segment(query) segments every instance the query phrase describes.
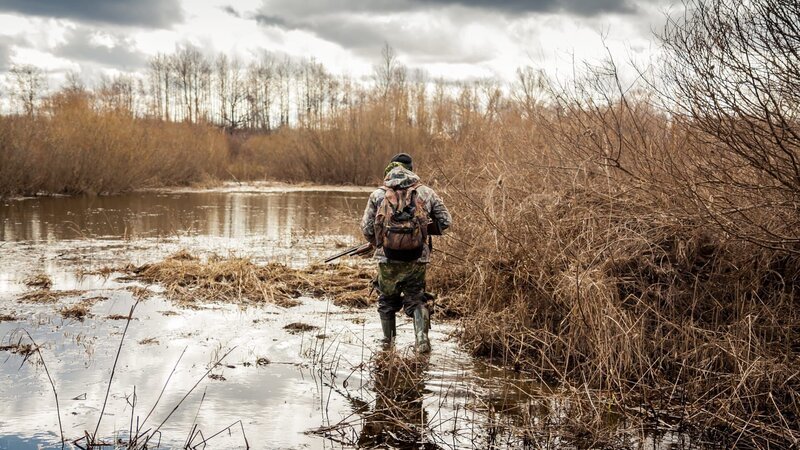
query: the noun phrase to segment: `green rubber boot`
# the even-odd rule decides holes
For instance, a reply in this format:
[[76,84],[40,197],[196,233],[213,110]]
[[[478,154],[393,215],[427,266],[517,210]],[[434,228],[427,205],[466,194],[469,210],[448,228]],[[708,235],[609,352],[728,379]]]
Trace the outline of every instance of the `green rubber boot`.
[[416,347],[418,353],[429,353],[431,350],[430,342],[428,336],[428,331],[430,328],[430,317],[429,312],[426,306],[418,306],[414,311],[414,323]]
[[396,318],[393,314],[390,318],[385,319],[381,317],[381,324],[384,338],[380,341],[385,345],[391,345],[396,335]]

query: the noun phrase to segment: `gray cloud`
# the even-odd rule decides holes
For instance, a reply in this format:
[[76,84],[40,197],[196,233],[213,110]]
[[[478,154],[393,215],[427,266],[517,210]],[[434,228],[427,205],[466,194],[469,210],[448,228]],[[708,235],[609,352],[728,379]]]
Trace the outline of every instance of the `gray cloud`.
[[364,13],[400,12],[417,9],[421,4],[412,0],[294,0],[264,0],[263,13],[269,16],[276,16],[295,18],[299,19],[314,16],[319,16],[331,14]]
[[251,17],[263,26],[287,30],[302,30],[330,42],[335,43],[361,56],[371,59],[378,57],[385,41],[402,54],[413,56],[414,62],[463,63],[478,63],[490,59],[492,55],[487,49],[463,48],[458,40],[454,38],[458,31],[458,26],[449,18],[443,21],[443,27],[420,29],[410,29],[405,21],[398,19],[378,22],[369,18],[350,13],[342,13],[308,17],[304,19],[291,19],[277,15],[257,14]]
[[453,6],[505,14],[554,13],[563,13],[586,17],[609,13],[633,13],[638,11],[637,3],[655,1],[653,0],[484,0],[308,0],[304,1],[288,0],[265,0],[263,11],[269,11],[270,15],[286,15],[299,18],[317,15],[351,13],[362,14],[379,13],[389,13],[430,10]]
[[281,17],[272,15],[262,14],[255,14],[254,19],[260,24],[266,26],[276,26],[282,28],[302,28],[301,26],[295,25],[290,25],[288,21]]
[[0,37],[0,72],[7,70],[9,66],[10,60],[10,40],[4,37]]
[[131,44],[125,37],[118,35],[113,35],[114,46],[109,48],[101,45],[95,45],[91,43],[92,31],[84,28],[80,28],[70,32],[65,43],[54,49],[53,53],[63,57],[78,61],[91,62],[109,66],[124,70],[130,70],[146,66],[147,58],[143,53],[131,50]]
[[411,56],[416,63],[427,62],[450,63],[477,63],[492,59],[491,45],[481,48],[463,48],[457,36],[458,26],[450,21],[446,21],[440,27],[424,29],[410,29],[401,20],[396,20],[379,23],[374,21],[344,16],[315,19],[312,24],[303,28],[321,38],[338,44],[370,59],[377,58],[385,41],[401,54]]
[[[642,15],[645,10],[642,6],[663,0],[408,0],[264,0],[261,10],[250,17],[263,26],[288,30],[302,30],[339,45],[367,58],[376,58],[384,41],[388,42],[402,54],[409,55],[418,63],[437,62],[475,64],[493,59],[494,44],[489,42],[479,48],[469,48],[461,44],[457,36],[465,24],[485,24],[494,21],[499,30],[508,27],[509,21],[517,17],[535,14],[554,14],[577,17],[581,20],[602,20],[604,14]],[[430,29],[410,29],[403,18],[402,13],[426,14],[437,18],[437,26]],[[230,14],[238,15],[238,11],[231,9]]]
[[591,16],[606,13],[631,13],[636,11],[635,5],[631,4],[631,0],[506,0],[502,1],[490,0],[414,0],[415,3],[422,5],[456,5],[506,13],[548,13],[561,12],[583,16]]
[[230,5],[228,5],[221,8],[224,12],[237,18],[241,18],[241,14],[234,7]]
[[62,0],[1,0],[0,5],[0,11],[14,12],[29,15],[75,19],[81,21],[99,22],[122,25],[132,25],[150,27],[165,27],[182,20],[182,12],[178,0],[78,0],[74,1]]

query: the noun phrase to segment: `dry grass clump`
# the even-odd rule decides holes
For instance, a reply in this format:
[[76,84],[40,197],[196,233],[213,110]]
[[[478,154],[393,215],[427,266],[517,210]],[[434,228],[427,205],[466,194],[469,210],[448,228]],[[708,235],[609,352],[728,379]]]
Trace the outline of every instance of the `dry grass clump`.
[[6,351],[23,357],[27,360],[37,349],[34,345],[29,343],[23,345],[20,341],[9,345],[0,345],[0,351]]
[[67,318],[76,319],[82,322],[87,316],[91,316],[90,309],[98,301],[107,300],[107,297],[99,296],[92,297],[85,298],[74,304],[61,308],[59,311],[63,318]]
[[237,150],[230,169],[237,179],[270,179],[294,182],[305,182],[312,181],[316,183],[365,185],[379,181],[388,160],[401,149],[415,149],[424,147],[427,143],[427,132],[404,121],[389,127],[385,120],[393,114],[390,105],[370,102],[343,115],[333,116],[325,127],[315,128],[282,128],[276,132],[268,134],[256,134],[247,138]]
[[77,276],[80,278],[87,276],[99,276],[107,280],[116,270],[116,269],[109,267],[101,267],[96,269],[86,269],[82,268],[77,271]]
[[90,315],[91,303],[84,302],[80,302],[63,308],[59,311],[62,317],[70,319],[76,319],[82,322],[86,317]]
[[131,286],[125,289],[131,292],[133,297],[138,300],[145,300],[149,298],[153,295],[153,292],[146,288],[138,286]]
[[219,175],[227,157],[227,142],[223,132],[210,126],[137,119],[128,112],[115,110],[105,110],[92,104],[89,94],[67,92],[54,95],[42,115],[0,117],[0,196],[41,193],[112,193],[144,187],[188,184]]
[[69,290],[63,291],[52,291],[48,289],[39,289],[23,294],[17,299],[22,302],[39,303],[54,303],[63,298],[79,296],[82,292],[80,291]]
[[299,322],[295,322],[286,325],[282,328],[291,334],[296,334],[303,333],[319,329],[319,327]]
[[336,305],[360,307],[370,304],[369,286],[372,274],[367,269],[338,265],[313,265],[303,269],[294,269],[281,264],[256,265],[249,259],[212,257],[204,261],[183,251],[160,262],[131,269],[132,278],[143,282],[160,284],[165,287],[167,296],[185,304],[216,301],[239,303],[273,303],[286,307],[296,306],[300,296],[330,297]]
[[27,287],[43,289],[44,290],[49,289],[52,285],[52,281],[48,275],[41,273],[40,274],[36,274],[26,278],[23,282]]
[[127,315],[117,314],[113,314],[106,317],[106,318],[110,320],[139,320],[135,318],[131,318],[131,317]]
[[12,315],[3,313],[0,313],[0,322],[8,321],[9,322],[20,320],[18,318]]

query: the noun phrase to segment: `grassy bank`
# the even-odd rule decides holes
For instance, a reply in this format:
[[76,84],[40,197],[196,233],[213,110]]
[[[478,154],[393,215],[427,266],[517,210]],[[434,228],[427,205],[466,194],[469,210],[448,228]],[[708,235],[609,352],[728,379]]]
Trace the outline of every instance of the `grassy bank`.
[[232,133],[208,124],[179,123],[135,117],[125,110],[109,110],[96,107],[85,94],[61,93],[49,99],[47,109],[34,116],[0,116],[0,196],[47,194],[114,194],[140,188],[187,185],[215,180],[309,182],[320,184],[363,185],[377,183],[389,158],[397,152],[425,148],[421,143],[429,140],[428,134],[419,128],[407,127],[396,129],[383,122],[376,110],[363,111],[349,121],[343,117],[335,120],[326,129],[286,128],[269,133],[244,131]]

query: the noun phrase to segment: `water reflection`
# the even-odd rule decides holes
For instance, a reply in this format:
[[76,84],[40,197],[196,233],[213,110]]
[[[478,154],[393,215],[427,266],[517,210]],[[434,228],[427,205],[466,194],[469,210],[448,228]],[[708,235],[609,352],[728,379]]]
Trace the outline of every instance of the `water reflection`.
[[107,197],[48,197],[0,202],[0,303],[25,290],[23,282],[29,276],[40,273],[47,275],[53,282],[53,290],[92,289],[115,287],[105,279],[78,276],[77,272],[108,267],[118,267],[127,263],[140,264],[157,260],[183,248],[198,254],[240,255],[261,263],[272,260],[300,266],[322,254],[338,250],[337,245],[352,243],[358,233],[357,223],[368,193],[358,187],[348,191],[340,188],[327,191],[303,190],[280,192],[272,190],[235,192],[217,191],[143,192]]
[[429,360],[425,357],[402,357],[393,351],[379,352],[374,359],[371,374],[375,399],[373,406],[365,405],[360,408],[364,422],[356,443],[358,447],[374,448],[379,447],[435,449],[440,448],[435,443],[425,441],[424,433],[429,421],[429,415],[423,404],[425,389],[425,378]]
[[[131,193],[126,195],[97,197],[51,197],[5,201],[0,207],[0,241],[53,242],[59,240],[91,238],[114,239],[147,238],[186,235],[198,235],[239,239],[258,235],[289,244],[292,233],[337,234],[352,228],[351,222],[358,216],[366,199],[366,193],[357,190],[324,192],[310,191],[250,193],[232,192]],[[342,222],[351,224],[343,227]]]

